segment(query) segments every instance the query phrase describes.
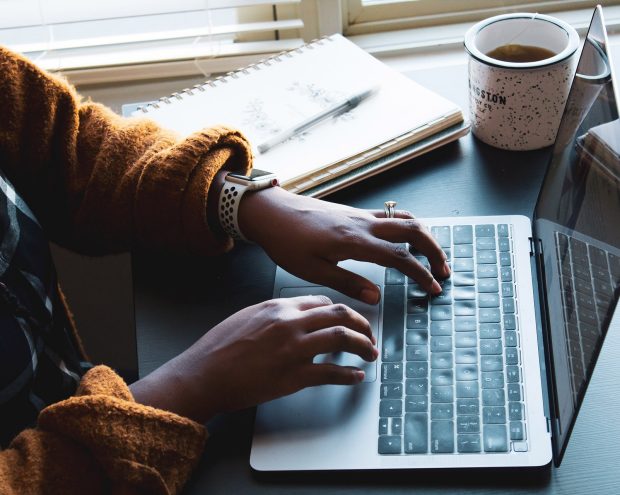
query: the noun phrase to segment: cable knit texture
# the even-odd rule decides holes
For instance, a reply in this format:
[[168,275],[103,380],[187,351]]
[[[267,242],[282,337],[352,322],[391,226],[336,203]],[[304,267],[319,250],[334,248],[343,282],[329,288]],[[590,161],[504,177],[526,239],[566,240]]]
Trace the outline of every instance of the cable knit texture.
[[[26,59],[0,47],[0,166],[36,215],[50,239],[70,249],[87,254],[113,253],[141,245],[163,249],[207,254],[221,252],[231,247],[232,241],[209,230],[206,218],[207,194],[214,175],[222,168],[244,172],[250,171],[252,158],[249,144],[239,132],[223,127],[209,128],[182,139],[144,119],[123,119],[101,105],[82,101],[74,89],[61,79],[41,71]],[[0,494],[77,494],[120,493],[177,494],[201,455],[206,435],[204,427],[182,417],[136,403],[126,385],[111,369],[100,365],[86,373],[76,395],[46,408],[39,415],[37,428],[22,431],[0,455]]]

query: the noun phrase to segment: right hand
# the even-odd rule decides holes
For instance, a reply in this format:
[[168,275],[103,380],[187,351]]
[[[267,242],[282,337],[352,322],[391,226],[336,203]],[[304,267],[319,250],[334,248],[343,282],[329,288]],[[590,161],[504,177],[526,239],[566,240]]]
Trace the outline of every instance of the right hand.
[[379,353],[369,323],[363,316],[342,304],[333,304],[326,296],[303,296],[292,298],[271,300],[243,309],[217,325],[186,351],[131,386],[132,393],[138,402],[169,410],[203,423],[216,414],[248,407],[295,392],[306,387],[325,384],[355,385],[363,380],[364,372],[360,369],[325,363],[313,363],[313,358],[319,354],[335,352],[348,352],[356,354],[367,361],[374,361]]

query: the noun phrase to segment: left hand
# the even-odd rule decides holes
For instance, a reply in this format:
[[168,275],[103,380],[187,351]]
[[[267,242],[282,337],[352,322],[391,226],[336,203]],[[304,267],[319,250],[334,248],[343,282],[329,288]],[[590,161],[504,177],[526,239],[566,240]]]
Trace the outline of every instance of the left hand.
[[[384,211],[367,211],[290,193],[278,186],[253,193],[246,194],[240,204],[239,217],[239,228],[248,239],[259,244],[276,263],[287,271],[313,283],[328,286],[358,300],[371,304],[377,304],[381,296],[378,287],[370,281],[338,266],[339,262],[348,259],[367,261],[394,268],[414,279],[430,294],[441,293],[441,287],[433,274],[438,278],[447,278],[450,273],[445,254],[425,226],[406,211],[397,211],[394,219],[385,218]],[[429,272],[402,244],[409,243],[428,258],[431,268]]]

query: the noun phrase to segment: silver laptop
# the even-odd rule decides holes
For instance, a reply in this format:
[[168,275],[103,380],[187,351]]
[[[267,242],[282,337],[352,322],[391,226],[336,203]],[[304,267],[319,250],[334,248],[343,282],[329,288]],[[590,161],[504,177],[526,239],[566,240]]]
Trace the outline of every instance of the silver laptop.
[[[601,7],[595,9],[533,218],[510,216],[429,219],[424,221],[448,255],[453,270],[439,297],[428,297],[415,282],[396,271],[367,263],[347,262],[342,265],[374,281],[382,290],[382,303],[370,307],[324,287],[312,286],[278,268],[273,297],[289,297],[307,294],[324,294],[359,311],[371,322],[381,354],[374,364],[345,353],[316,358],[358,366],[366,370],[365,382],[353,387],[325,386],[310,389],[258,406],[250,460],[252,468],[263,471],[538,466],[561,461],[596,360],[613,318],[620,288],[620,125]],[[535,289],[539,294],[539,307],[535,306]]]

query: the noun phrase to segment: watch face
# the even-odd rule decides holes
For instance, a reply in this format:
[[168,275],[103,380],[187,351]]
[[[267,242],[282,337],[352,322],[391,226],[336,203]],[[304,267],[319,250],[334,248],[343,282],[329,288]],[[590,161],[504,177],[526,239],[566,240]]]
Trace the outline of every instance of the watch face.
[[253,181],[260,180],[268,176],[275,175],[271,172],[265,171],[258,169],[253,169],[250,176],[241,175],[241,174],[232,173],[228,174],[228,176],[237,178],[248,181]]

